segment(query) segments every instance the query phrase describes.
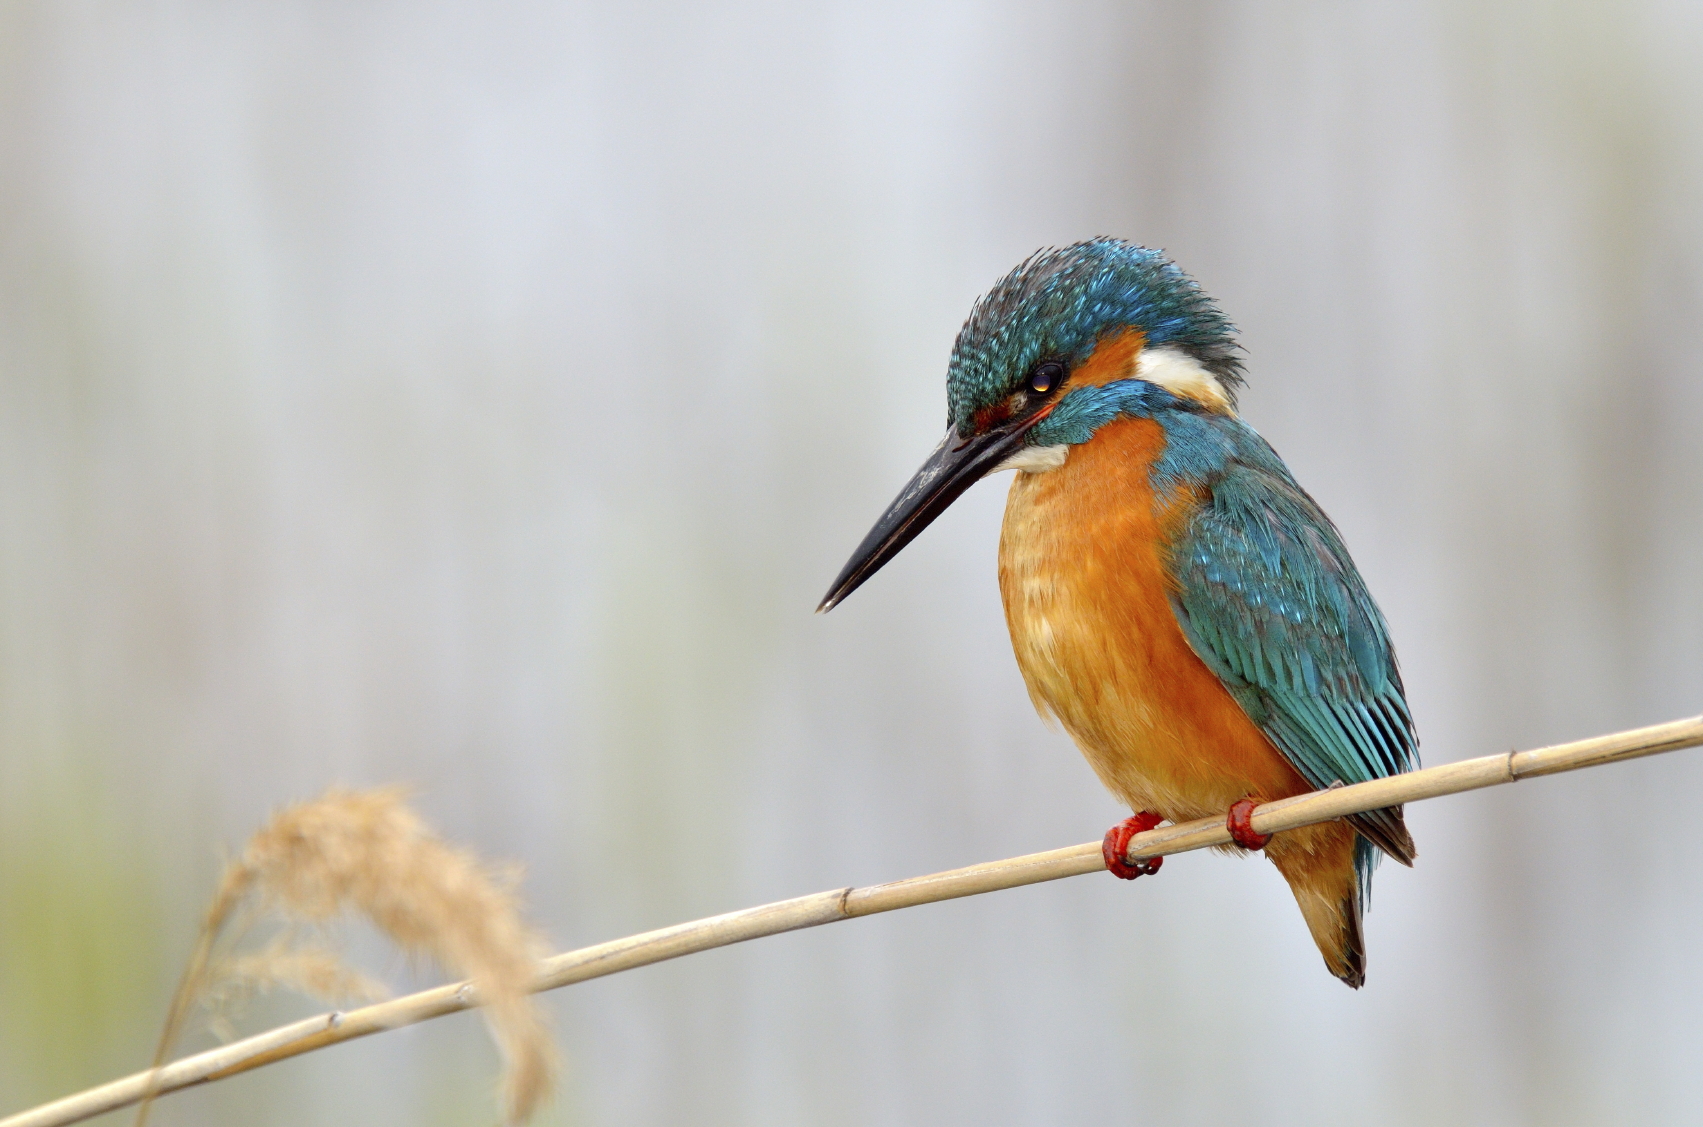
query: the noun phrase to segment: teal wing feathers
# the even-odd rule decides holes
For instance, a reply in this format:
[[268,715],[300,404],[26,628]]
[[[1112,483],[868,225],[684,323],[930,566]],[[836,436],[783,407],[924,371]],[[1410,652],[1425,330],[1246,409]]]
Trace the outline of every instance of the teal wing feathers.
[[[1293,479],[1277,455],[1255,433],[1239,426],[1235,451],[1206,482],[1210,494],[1170,546],[1174,612],[1190,644],[1269,739],[1311,785],[1352,784],[1410,770],[1417,765],[1417,740],[1385,623],[1331,521]],[[1415,850],[1398,806],[1349,819],[1361,835],[1404,864],[1411,864]],[[1366,871],[1376,858],[1363,844],[1358,861]]]

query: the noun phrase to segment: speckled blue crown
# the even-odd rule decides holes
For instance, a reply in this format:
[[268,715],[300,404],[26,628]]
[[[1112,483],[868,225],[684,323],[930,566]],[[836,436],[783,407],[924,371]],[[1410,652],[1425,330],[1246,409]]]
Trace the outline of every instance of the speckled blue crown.
[[1144,331],[1147,346],[1169,345],[1188,352],[1219,379],[1232,399],[1242,379],[1234,328],[1194,280],[1158,252],[1107,236],[1060,248],[1042,249],[1026,260],[977,301],[956,340],[947,373],[949,421],[963,430],[974,412],[1013,393],[1040,359],[1053,357],[1073,366],[1085,360],[1103,336],[1132,326]]

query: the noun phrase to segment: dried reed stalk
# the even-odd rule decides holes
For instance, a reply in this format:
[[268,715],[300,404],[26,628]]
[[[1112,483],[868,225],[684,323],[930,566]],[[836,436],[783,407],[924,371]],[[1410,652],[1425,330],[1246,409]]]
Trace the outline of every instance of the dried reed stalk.
[[[684,923],[557,955],[538,964],[530,989],[541,991],[759,937],[917,905],[1094,872],[1105,868],[1099,841],[876,886],[839,889]],[[439,987],[349,1012],[319,1015],[0,1119],[0,1127],[59,1127],[138,1102],[148,1091],[167,1092],[217,1080],[337,1043],[469,1009],[486,1001],[472,982]],[[1251,822],[1258,833],[1275,833],[1374,809],[1703,745],[1703,715],[1673,722],[1530,751],[1503,753],[1269,803],[1255,809]],[[1223,820],[1205,819],[1148,831],[1131,838],[1128,859],[1168,855],[1230,842]]]
[[[453,848],[431,833],[394,788],[362,792],[332,790],[320,799],[282,810],[251,838],[241,857],[228,865],[169,1011],[137,1123],[142,1127],[150,1098],[165,1089],[160,1067],[197,1004],[280,985],[292,986],[333,1002],[386,993],[321,945],[305,947],[294,941],[300,928],[317,930],[348,910],[362,914],[409,956],[426,956],[478,983],[489,1026],[505,1057],[503,1092],[508,1121],[528,1119],[550,1089],[555,1066],[553,1042],[530,995],[544,944],[521,920],[512,874],[491,872],[469,853]],[[257,953],[216,959],[221,940],[241,935],[262,915],[277,916],[293,927]]]

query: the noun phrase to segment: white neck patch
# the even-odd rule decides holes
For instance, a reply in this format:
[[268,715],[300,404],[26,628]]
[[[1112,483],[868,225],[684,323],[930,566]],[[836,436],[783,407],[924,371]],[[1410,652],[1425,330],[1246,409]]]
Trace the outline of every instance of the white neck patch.
[[[1162,347],[1141,350],[1134,365],[1133,377],[1154,384],[1178,396],[1199,402],[1212,411],[1234,416],[1230,399],[1219,379],[1192,357],[1178,349]],[[1024,446],[991,470],[989,474],[1010,470],[1028,473],[1044,473],[1065,465],[1070,449],[1068,444],[1045,446]]]
[[1135,365],[1134,377],[1163,388],[1180,397],[1192,399],[1219,413],[1234,415],[1229,397],[1220,381],[1194,358],[1179,350],[1167,347],[1141,350]]

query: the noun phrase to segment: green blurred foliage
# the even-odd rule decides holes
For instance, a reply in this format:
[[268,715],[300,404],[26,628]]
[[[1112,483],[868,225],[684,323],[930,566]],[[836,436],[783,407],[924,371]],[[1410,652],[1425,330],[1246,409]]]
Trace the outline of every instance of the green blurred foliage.
[[0,825],[0,1108],[9,1111],[147,1066],[161,1016],[160,885],[148,866],[149,854],[124,838],[122,819],[91,817],[99,787],[67,784],[40,789]]

